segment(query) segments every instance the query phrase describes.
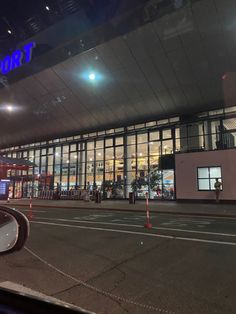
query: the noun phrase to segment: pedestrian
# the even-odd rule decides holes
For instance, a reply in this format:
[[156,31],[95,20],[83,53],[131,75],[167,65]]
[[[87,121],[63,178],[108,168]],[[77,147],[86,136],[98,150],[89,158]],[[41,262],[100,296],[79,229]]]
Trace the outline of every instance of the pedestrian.
[[214,185],[216,196],[216,203],[219,203],[219,198],[222,185],[222,181],[221,183],[218,178],[215,179],[216,181]]

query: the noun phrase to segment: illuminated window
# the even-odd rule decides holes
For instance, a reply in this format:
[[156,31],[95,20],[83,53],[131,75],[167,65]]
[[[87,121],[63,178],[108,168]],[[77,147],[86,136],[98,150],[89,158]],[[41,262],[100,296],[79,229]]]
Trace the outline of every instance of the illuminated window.
[[[219,179],[220,182],[222,182],[221,167],[198,167],[197,170],[197,176],[198,190],[201,191],[214,191],[215,189],[214,185],[216,181],[216,179]],[[221,189],[222,191],[222,186]]]

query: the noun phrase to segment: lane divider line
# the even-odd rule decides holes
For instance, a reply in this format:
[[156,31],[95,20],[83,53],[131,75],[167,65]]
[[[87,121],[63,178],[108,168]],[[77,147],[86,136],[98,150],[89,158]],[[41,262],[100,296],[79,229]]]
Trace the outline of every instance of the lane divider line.
[[236,242],[219,241],[195,238],[191,238],[175,236],[157,234],[151,233],[139,232],[124,230],[114,229],[110,229],[94,227],[82,226],[74,225],[62,224],[46,222],[35,221],[31,221],[31,223],[41,224],[46,225],[58,226],[65,227],[83,229],[89,230],[100,231],[111,232],[128,234],[139,235],[150,237],[164,238],[169,239],[176,240],[189,241],[202,243],[219,244],[221,245],[236,246]]
[[[68,219],[52,218],[40,217],[36,217],[36,219],[50,220],[55,221],[74,222],[92,224],[110,225],[119,226],[132,227],[139,228],[143,228],[143,226],[141,225],[121,224],[119,223],[99,222],[82,220],[73,219],[75,220]],[[153,227],[151,228],[156,230],[173,231],[190,233],[202,234],[211,235],[223,236],[232,237],[236,237],[236,234],[225,233],[221,233],[204,231],[193,230],[185,229],[169,228],[161,227],[157,226],[159,227]]]

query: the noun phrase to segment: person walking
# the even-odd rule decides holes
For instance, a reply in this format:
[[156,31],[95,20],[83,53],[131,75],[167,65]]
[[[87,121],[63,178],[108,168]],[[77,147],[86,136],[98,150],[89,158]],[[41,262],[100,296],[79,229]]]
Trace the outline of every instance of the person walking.
[[220,179],[216,178],[216,181],[214,185],[216,196],[216,203],[219,203],[219,198],[222,185],[222,183],[218,180]]

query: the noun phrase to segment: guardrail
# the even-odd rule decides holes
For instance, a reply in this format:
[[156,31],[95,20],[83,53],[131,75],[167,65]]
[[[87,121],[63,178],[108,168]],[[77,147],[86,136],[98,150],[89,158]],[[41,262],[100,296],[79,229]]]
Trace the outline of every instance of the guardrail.
[[43,190],[38,192],[38,199],[53,200],[59,199],[64,200],[90,200],[92,197],[88,191],[84,190],[63,190],[59,191],[49,190]]

